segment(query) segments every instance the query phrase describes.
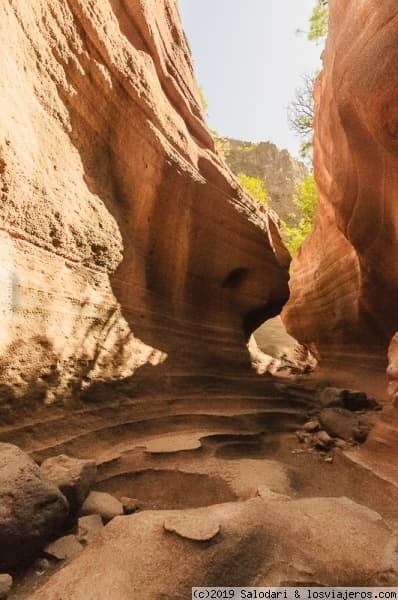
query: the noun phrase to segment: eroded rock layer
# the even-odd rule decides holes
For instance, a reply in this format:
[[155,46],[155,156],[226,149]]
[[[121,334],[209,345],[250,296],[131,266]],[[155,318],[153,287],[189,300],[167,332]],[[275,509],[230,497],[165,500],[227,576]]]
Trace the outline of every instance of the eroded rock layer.
[[315,172],[319,190],[319,201],[314,230],[294,261],[291,300],[285,312],[285,319],[290,333],[303,342],[314,342],[322,355],[365,354],[386,357],[388,344],[393,334],[398,328],[398,233],[398,212],[396,206],[398,187],[398,156],[397,133],[398,103],[398,73],[397,60],[398,8],[396,2],[389,0],[382,3],[366,0],[359,3],[352,0],[331,0],[330,4],[330,31],[324,58],[324,71],[318,80],[316,89]]
[[[346,498],[311,498],[292,500],[287,496],[275,494],[269,498],[261,496],[242,503],[228,503],[194,510],[180,511],[148,511],[129,517],[119,517],[106,527],[94,544],[31,596],[32,600],[57,600],[61,598],[77,600],[129,600],[132,596],[131,590],[137,591],[144,600],[163,598],[181,600],[188,597],[195,586],[329,586],[358,586],[365,581],[372,585],[395,585],[397,581],[398,556],[394,549],[397,540],[379,514]],[[373,553],[369,553],[368,541],[371,534],[373,542]],[[356,531],[356,536],[348,537],[346,531]],[[152,575],[156,564],[156,578]]]
[[224,153],[226,162],[237,176],[241,173],[261,179],[270,198],[270,205],[282,219],[287,219],[292,212],[298,213],[298,209],[292,200],[297,191],[297,186],[308,176],[308,170],[303,163],[294,159],[286,149],[281,150],[270,142],[261,142],[257,144],[228,138],[221,138],[218,142]]
[[[5,400],[32,396],[49,401],[60,396],[65,397],[97,380],[130,376],[141,367],[163,363],[162,373],[212,372],[226,366],[249,363],[244,341],[259,323],[278,312],[287,297],[287,257],[270,214],[259,213],[214,151],[214,144],[204,124],[189,51],[174,0],[67,0],[38,0],[34,3],[6,0],[0,7],[1,58],[0,177],[1,182],[0,229],[1,261],[0,383]],[[152,378],[157,378],[156,369],[149,368]]]

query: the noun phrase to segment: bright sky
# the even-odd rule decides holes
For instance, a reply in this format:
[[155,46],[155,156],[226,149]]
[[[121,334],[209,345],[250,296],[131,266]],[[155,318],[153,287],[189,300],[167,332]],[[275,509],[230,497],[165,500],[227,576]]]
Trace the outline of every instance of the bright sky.
[[254,142],[271,140],[280,148],[286,148],[294,155],[298,156],[299,140],[288,126],[286,109],[294,95],[295,88],[299,87],[301,74],[319,69],[321,48],[307,40],[305,33],[297,35],[296,30],[308,30],[308,20],[314,4],[314,0],[179,0],[180,13],[191,48],[198,82],[203,87],[208,103],[208,125],[217,130],[221,135]]

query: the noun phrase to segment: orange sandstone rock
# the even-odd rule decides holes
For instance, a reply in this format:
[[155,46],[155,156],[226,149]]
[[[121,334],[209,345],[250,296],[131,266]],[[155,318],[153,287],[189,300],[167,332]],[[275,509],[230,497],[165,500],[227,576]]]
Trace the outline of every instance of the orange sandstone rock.
[[394,405],[398,408],[398,333],[396,333],[393,338],[389,347],[388,357],[389,361],[387,372],[388,377],[389,381],[388,391],[390,396],[393,401]]
[[398,328],[398,216],[397,205],[398,183],[398,46],[396,42],[398,31],[398,6],[391,0],[377,4],[371,0],[331,0],[330,5],[330,32],[324,56],[324,69],[316,85],[315,162],[315,173],[319,189],[319,202],[313,231],[294,261],[291,299],[284,313],[284,319],[290,333],[302,342],[314,343],[322,357],[334,354],[340,358],[346,353],[358,355],[363,354],[385,357],[388,344],[393,334]]
[[3,399],[14,401],[26,395],[49,402],[75,394],[95,381],[125,378],[148,365],[160,367],[149,371],[153,378],[176,373],[209,373],[249,363],[245,344],[251,332],[265,319],[278,313],[288,296],[287,277],[288,256],[280,241],[274,215],[260,210],[241,188],[216,152],[204,121],[190,54],[174,0],[132,0],[123,3],[106,0],[38,0],[33,3],[7,0],[0,5],[1,70],[0,153],[0,267],[3,284],[0,294],[0,382]]

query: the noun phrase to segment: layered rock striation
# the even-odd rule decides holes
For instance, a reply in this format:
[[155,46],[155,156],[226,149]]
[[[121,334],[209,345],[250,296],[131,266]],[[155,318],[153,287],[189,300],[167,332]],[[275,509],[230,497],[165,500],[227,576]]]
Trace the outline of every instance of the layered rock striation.
[[272,213],[261,213],[237,183],[214,150],[214,143],[204,123],[189,50],[174,0],[142,1],[42,0],[32,3],[8,0],[0,6],[1,59],[0,176],[2,201],[0,205],[0,266],[3,282],[0,294],[0,375],[3,417],[11,404],[27,396],[50,402],[59,397],[69,397],[96,381],[124,378],[150,367],[151,378],[163,374],[212,372],[249,363],[244,341],[263,320],[278,313],[288,296],[287,273],[288,256],[282,246]]
[[370,0],[358,3],[353,0],[334,0],[330,3],[330,32],[324,56],[324,69],[316,84],[315,172],[319,190],[319,200],[314,229],[293,262],[292,296],[284,315],[289,332],[301,341],[315,344],[321,357],[336,357],[340,360],[347,354],[363,359],[365,355],[385,358],[389,341],[398,328],[398,233],[398,213],[396,208],[398,151],[397,138],[398,99],[397,92],[398,75],[396,38],[398,30],[398,10],[395,2],[389,1],[376,5]]

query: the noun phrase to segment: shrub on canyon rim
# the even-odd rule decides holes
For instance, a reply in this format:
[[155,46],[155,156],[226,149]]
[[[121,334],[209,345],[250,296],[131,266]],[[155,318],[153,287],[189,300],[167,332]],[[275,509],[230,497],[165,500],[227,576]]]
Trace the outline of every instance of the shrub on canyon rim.
[[269,197],[267,192],[264,186],[264,182],[260,178],[254,177],[249,176],[243,173],[239,173],[238,178],[242,186],[257,200],[266,206],[268,206],[269,202]]

